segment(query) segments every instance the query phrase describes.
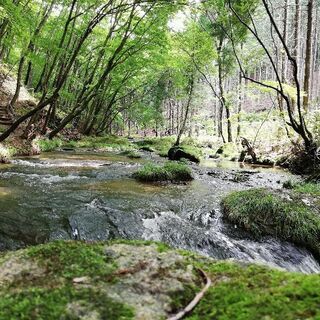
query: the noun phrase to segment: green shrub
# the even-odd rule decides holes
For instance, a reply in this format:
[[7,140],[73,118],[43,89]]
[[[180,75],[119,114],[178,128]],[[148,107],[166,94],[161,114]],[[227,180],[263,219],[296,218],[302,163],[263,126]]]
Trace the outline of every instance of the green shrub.
[[251,232],[258,237],[262,235],[271,235],[306,247],[312,251],[316,256],[320,257],[320,214],[315,212],[299,199],[290,200],[271,193],[264,189],[253,189],[250,190],[231,193],[223,201],[224,216],[230,221],[238,224]]
[[170,162],[166,162],[163,166],[152,164],[148,164],[144,166],[144,167],[133,174],[134,178],[140,181],[147,182],[175,181],[189,181],[193,179],[191,171],[189,167],[184,164],[176,162]]

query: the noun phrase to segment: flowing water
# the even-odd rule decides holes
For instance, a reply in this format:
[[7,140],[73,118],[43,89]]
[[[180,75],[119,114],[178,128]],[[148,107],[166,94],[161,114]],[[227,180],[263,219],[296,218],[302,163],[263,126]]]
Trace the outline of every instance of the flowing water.
[[259,263],[305,273],[320,272],[319,264],[308,251],[288,243],[269,238],[256,241],[235,226],[224,222],[221,217],[220,203],[223,196],[233,190],[240,190],[252,187],[263,186],[274,188],[281,188],[283,182],[289,179],[286,172],[268,169],[235,168],[235,164],[228,168],[213,161],[205,162],[200,166],[193,166],[195,179],[192,183],[183,185],[140,184],[129,177],[145,160],[131,160],[125,157],[110,153],[93,154],[70,152],[57,152],[34,157],[14,160],[12,164],[0,166],[0,250],[12,249],[57,239],[101,240],[121,238],[162,241],[174,247],[192,250],[219,259],[232,259]]

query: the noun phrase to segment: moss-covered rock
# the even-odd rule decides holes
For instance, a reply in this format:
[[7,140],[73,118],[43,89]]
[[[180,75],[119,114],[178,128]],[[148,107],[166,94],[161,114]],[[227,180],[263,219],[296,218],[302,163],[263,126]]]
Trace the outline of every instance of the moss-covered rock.
[[174,142],[174,138],[172,137],[163,137],[161,138],[149,138],[142,140],[136,142],[136,144],[139,148],[140,150],[150,152],[155,152],[160,155],[163,156],[167,156],[168,152],[168,151]]
[[317,199],[309,198],[304,194],[300,195],[296,193],[286,194],[276,193],[263,189],[253,189],[249,190],[231,193],[222,201],[224,216],[230,221],[237,224],[246,229],[256,236],[269,235],[306,247],[314,253],[319,259],[320,255],[320,211],[317,205]]
[[90,244],[78,242],[56,242],[8,254],[0,262],[0,319],[152,319],[160,319],[164,318],[173,311],[171,296],[184,291],[184,286],[196,288],[197,284],[201,280],[191,265],[188,265],[182,255],[171,250],[163,250],[163,246],[155,244],[143,243],[134,243],[130,244],[120,243],[100,243]]
[[175,146],[171,148],[170,148],[168,152],[168,156],[170,160],[179,161],[182,159],[186,159],[192,162],[199,163],[200,161],[200,157],[195,150],[190,147],[180,146]]
[[216,156],[222,158],[231,160],[232,159],[238,159],[239,155],[239,152],[237,148],[236,144],[232,143],[226,143],[218,148],[216,152]]
[[226,262],[219,262],[184,251],[171,249],[160,243],[130,241],[118,241],[105,243],[55,242],[5,254],[0,256],[0,319],[113,319],[135,319],[156,320],[165,319],[183,309],[204,286],[204,280],[199,271],[203,270],[212,281],[212,285],[198,305],[186,318],[191,320],[228,319],[318,319],[320,315],[319,303],[320,299],[320,279],[318,275],[305,275],[278,271],[259,266]]

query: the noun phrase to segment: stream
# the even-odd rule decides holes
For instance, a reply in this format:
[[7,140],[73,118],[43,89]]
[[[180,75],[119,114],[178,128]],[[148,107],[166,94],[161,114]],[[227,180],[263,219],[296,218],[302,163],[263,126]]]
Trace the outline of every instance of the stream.
[[33,157],[15,159],[12,164],[0,166],[0,250],[15,249],[58,239],[101,240],[123,238],[162,241],[176,248],[188,249],[218,259],[230,259],[263,264],[288,270],[309,273],[320,272],[320,265],[307,250],[267,237],[258,242],[244,232],[222,220],[220,203],[223,196],[234,190],[241,190],[253,187],[281,188],[283,182],[289,179],[289,174],[281,170],[262,168],[241,168],[239,164],[231,163],[218,163],[212,160],[193,167],[195,181],[181,185],[172,184],[168,185],[139,183],[129,177],[147,160],[162,161],[154,155],[146,154],[144,159],[133,160],[113,153],[95,153],[70,151],[49,153]]

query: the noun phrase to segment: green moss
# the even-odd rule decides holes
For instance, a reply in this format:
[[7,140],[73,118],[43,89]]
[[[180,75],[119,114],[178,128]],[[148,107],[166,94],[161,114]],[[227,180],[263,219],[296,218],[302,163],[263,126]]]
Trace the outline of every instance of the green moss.
[[303,183],[294,185],[294,190],[300,193],[307,194],[315,196],[320,196],[320,184],[318,183],[313,183],[309,182],[311,183]]
[[62,140],[58,138],[55,138],[51,140],[49,139],[38,139],[36,142],[42,152],[48,152],[53,151],[59,148],[63,145],[63,141]]
[[290,189],[302,194],[307,194],[315,196],[320,196],[320,184],[315,182],[304,182],[296,183],[291,180],[290,180],[283,182],[283,188],[288,189]]
[[232,319],[246,320],[269,319],[318,319],[320,315],[319,300],[320,302],[320,291],[316,289],[320,286],[320,277],[317,275],[306,275],[282,272],[258,266],[241,266],[224,262],[211,263],[213,264],[201,263],[198,265],[205,270],[214,283],[195,309],[186,319],[193,320],[200,320],[219,319],[223,320]]
[[283,183],[283,188],[287,189],[291,189],[290,190],[294,188],[295,184],[292,180],[288,180]]
[[229,159],[233,159],[238,157],[239,156],[239,152],[237,148],[236,144],[232,143],[226,143],[218,149],[216,154],[217,154],[224,158]]
[[150,151],[154,151],[158,154],[164,157],[168,155],[168,152],[174,142],[174,137],[165,137],[161,138],[151,138],[140,141],[139,141],[135,144],[140,148],[145,150],[149,149]]
[[187,145],[183,143],[183,144],[179,146],[181,147],[183,151],[192,156],[193,156],[199,163],[202,157],[202,153],[201,148],[195,147],[197,146]]
[[70,320],[74,319],[89,319],[91,314],[97,314],[100,319],[132,319],[134,315],[132,310],[124,305],[109,298],[101,291],[90,288],[83,288],[77,289],[70,286],[63,286],[59,288],[43,288],[33,287],[17,292],[10,292],[3,294],[0,293],[0,319],[18,319],[22,320],[39,319],[66,319]]
[[312,210],[299,199],[292,196],[291,200],[271,193],[264,189],[253,189],[251,190],[231,193],[223,200],[224,214],[227,219],[247,229],[256,236],[269,235],[277,237],[306,247],[319,257],[320,255],[320,215]]
[[144,166],[144,167],[133,174],[133,177],[138,180],[144,182],[150,182],[173,181],[189,181],[193,179],[191,171],[189,167],[184,164],[175,162],[168,161],[163,166],[152,164],[151,163]]
[[[34,275],[30,282],[19,277],[4,290],[0,290],[0,319],[79,319],[80,315],[89,317],[94,311],[101,319],[132,319],[134,315],[132,310],[123,304],[114,301],[107,296],[100,284],[114,281],[113,273],[116,269],[115,264],[104,254],[103,245],[98,243],[90,244],[79,242],[65,242],[60,241],[29,248],[23,252],[24,258],[33,260],[44,272]],[[73,278],[87,277],[89,285],[74,285]]]
[[165,252],[169,250],[170,250],[170,248],[167,244],[160,242],[151,241],[147,240],[131,240],[121,239],[117,239],[115,240],[111,240],[107,242],[109,245],[116,244],[123,244],[135,246],[149,246],[153,244],[154,244],[157,246],[158,250],[158,252]]
[[[118,240],[104,243],[64,242],[56,242],[26,249],[18,252],[18,256],[37,262],[45,272],[38,275],[42,280],[36,279],[27,274],[23,281],[14,282],[6,286],[0,286],[0,319],[16,320],[47,319],[122,319],[134,319],[134,311],[124,304],[110,298],[107,293],[110,277],[116,269],[109,255],[107,259],[104,250],[105,246],[117,243],[124,243],[132,246],[132,251],[138,246],[148,246],[154,243],[147,241],[138,241]],[[196,273],[198,269],[203,269],[212,281],[212,285],[196,307],[186,318],[190,320],[209,320],[213,319],[224,320],[290,319],[320,319],[319,303],[320,299],[320,275],[311,275],[283,272],[256,265],[239,264],[222,261],[215,261],[184,250],[177,250],[183,258],[171,267],[179,269],[191,265]],[[180,291],[172,292],[170,304],[174,313],[179,311],[185,307],[203,287],[204,283],[198,275],[198,281],[193,285],[186,283]],[[75,276],[85,276],[89,278],[89,283],[83,284],[76,284],[72,281]],[[158,242],[159,253],[172,250]],[[8,259],[16,254],[10,253]],[[148,295],[154,293],[147,291]]]
[[189,285],[184,285],[181,291],[177,292],[173,292],[171,296],[170,294],[171,301],[170,305],[172,309],[173,313],[178,313],[179,311],[184,309],[193,299],[199,290],[199,288],[195,286]]
[[[149,149],[156,152],[156,153],[162,157],[166,157],[168,156],[168,152],[172,147],[175,141],[175,137],[164,137],[160,138],[151,138],[140,141],[136,143],[139,148],[148,149]],[[180,146],[185,152],[189,153],[199,159],[201,159],[202,155],[202,153],[201,149],[198,145],[194,140],[190,138],[186,138],[181,144]]]
[[75,242],[67,242],[59,241],[31,248],[27,251],[28,257],[33,257],[43,265],[44,265],[49,275],[57,275],[65,278],[66,279],[72,279],[75,277],[79,277],[84,275],[92,277],[105,277],[111,275],[115,268],[111,261],[107,260],[103,253],[103,246],[98,244],[93,245],[85,243]]
[[68,147],[77,148],[100,149],[111,149],[116,151],[120,151],[125,150],[134,149],[134,147],[130,141],[126,138],[117,136],[109,135],[108,136],[98,137],[85,137],[78,141],[70,141],[63,146]]

